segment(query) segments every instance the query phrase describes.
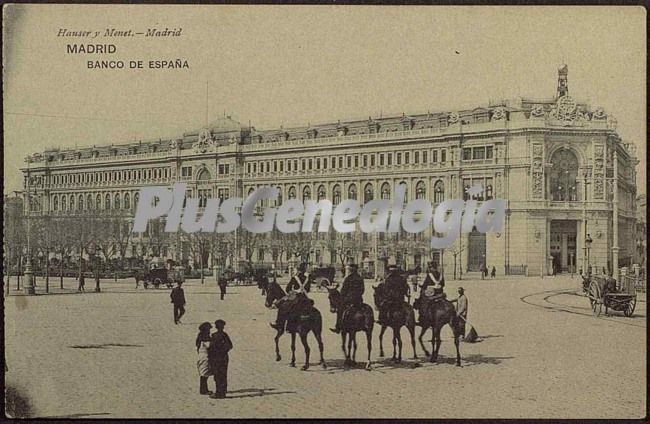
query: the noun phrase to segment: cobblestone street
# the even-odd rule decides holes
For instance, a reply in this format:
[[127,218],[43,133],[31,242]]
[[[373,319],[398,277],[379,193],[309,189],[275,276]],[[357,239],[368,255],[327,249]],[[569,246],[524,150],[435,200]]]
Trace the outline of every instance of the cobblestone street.
[[[182,325],[174,326],[168,289],[136,289],[132,280],[102,282],[102,293],[68,294],[29,297],[14,294],[13,285],[5,304],[6,382],[26,396],[31,405],[31,417],[133,418],[138,417],[214,418],[311,417],[525,418],[639,418],[646,415],[646,295],[641,292],[633,318],[614,312],[612,316],[593,317],[587,299],[578,295],[579,277],[571,277],[448,281],[445,291],[452,299],[461,283],[469,300],[469,319],[484,341],[475,344],[461,343],[462,369],[453,366],[454,349],[449,328],[443,330],[442,358],[436,365],[426,362],[418,345],[419,360],[413,360],[407,332],[403,330],[405,362],[396,365],[389,361],[392,351],[390,329],[383,338],[387,358],[379,358],[378,325],[373,333],[373,370],[344,369],[339,337],[328,330],[336,319],[329,309],[326,292],[316,292],[311,295],[323,316],[326,370],[317,365],[319,348],[310,334],[312,368],[301,372],[304,355],[300,341],[296,341],[297,368],[290,368],[289,335],[281,339],[282,361],[275,362],[273,332],[267,323],[275,318],[275,311],[267,310],[257,287],[229,287],[225,301],[220,301],[214,280],[208,278],[205,285],[194,279],[184,285],[188,308]],[[230,359],[228,400],[218,400],[199,395],[194,341],[199,323],[223,318],[234,346]],[[358,362],[366,353],[365,337],[359,337]],[[372,305],[371,281],[366,280],[365,301]],[[427,349],[431,348],[429,332],[425,337]],[[71,279],[65,286],[77,287]]]

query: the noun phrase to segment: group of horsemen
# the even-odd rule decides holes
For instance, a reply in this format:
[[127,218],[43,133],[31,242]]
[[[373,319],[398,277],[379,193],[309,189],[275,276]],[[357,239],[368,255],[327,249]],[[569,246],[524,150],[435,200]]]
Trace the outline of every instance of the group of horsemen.
[[[313,281],[307,272],[307,264],[301,263],[292,277],[286,287],[287,296],[278,311],[276,322],[269,323],[275,329],[284,329],[289,316],[308,315],[313,303],[307,296],[311,289]],[[337,308],[336,326],[329,330],[340,334],[342,318],[349,311],[362,305],[365,288],[363,278],[358,274],[358,264],[349,264],[341,288],[341,307]],[[379,316],[377,322],[381,325],[387,325],[387,311],[402,304],[405,298],[410,296],[410,289],[406,280],[400,273],[396,265],[388,265],[387,272],[382,289],[385,294],[382,304],[378,305],[379,309]],[[429,262],[427,268],[427,274],[421,287],[420,294],[414,306],[419,309],[420,319],[426,314],[428,308],[436,302],[447,298],[444,292],[445,280],[434,263]],[[466,301],[459,301],[457,314],[461,315],[466,314],[467,306]],[[459,287],[459,293],[464,300],[463,289]],[[416,325],[421,325],[419,320]]]

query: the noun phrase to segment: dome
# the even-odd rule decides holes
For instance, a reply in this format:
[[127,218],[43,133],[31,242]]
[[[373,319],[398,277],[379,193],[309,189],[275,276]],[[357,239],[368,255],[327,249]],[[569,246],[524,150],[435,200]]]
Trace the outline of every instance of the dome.
[[226,132],[241,131],[242,127],[241,123],[233,119],[229,116],[225,116],[227,117],[219,118],[211,122],[208,127],[213,132],[219,133],[222,132]]

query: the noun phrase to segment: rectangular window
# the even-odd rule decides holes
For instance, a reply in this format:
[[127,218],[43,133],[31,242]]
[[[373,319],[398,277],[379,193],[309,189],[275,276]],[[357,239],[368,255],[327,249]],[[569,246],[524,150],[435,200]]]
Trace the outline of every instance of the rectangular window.
[[441,151],[441,162],[444,163],[446,162],[446,150],[444,149],[442,150]]
[[433,163],[437,163],[438,161],[438,150],[433,150],[432,153],[432,161]]
[[257,163],[254,163],[252,164],[253,168],[253,173],[256,173],[257,171]]
[[422,163],[425,163],[426,165],[428,158],[428,154],[427,156],[428,152],[427,151],[423,151],[422,154]]
[[316,160],[316,169],[320,169],[321,164],[321,160],[322,159],[318,158]]
[[370,164],[373,168],[375,166],[376,156],[377,155],[373,154],[370,157]]
[[247,163],[247,173],[250,174],[251,172],[251,163]]
[[487,146],[486,149],[486,153],[485,158],[488,159],[492,159],[493,157],[493,146]]
[[401,165],[402,154],[401,153],[397,153],[396,156],[396,165]]
[[384,166],[384,154],[380,154],[379,157],[379,164],[380,166]]
[[368,165],[368,157],[367,155],[363,155],[363,167],[367,167]]
[[356,155],[354,157],[354,164],[355,168],[358,168],[359,166],[359,157],[360,156]]
[[419,164],[419,156],[420,156],[418,151],[414,152],[414,162],[415,164]]
[[277,161],[273,161],[273,171],[276,172],[278,171],[278,165]]
[[338,162],[338,166],[339,168],[343,168],[343,156],[340,156]]
[[292,162],[290,159],[287,163],[287,171],[291,171],[292,169]]
[[182,167],[181,174],[181,175],[183,178],[187,178],[191,177],[192,173],[192,167],[190,166],[184,166],[186,167]]
[[313,169],[313,161],[314,160],[310,159],[308,161],[308,168],[309,170]]
[[279,164],[279,168],[280,172],[284,172],[284,161],[280,161]]
[[387,165],[390,166],[392,165],[392,153],[388,153],[387,156]]
[[323,160],[322,166],[323,164],[323,169],[327,169],[328,167],[328,160],[329,159],[325,158]]
[[333,168],[336,168],[336,157],[332,157],[331,160],[331,166],[329,167]]
[[347,161],[347,167],[350,168],[351,168],[352,164],[352,161],[351,156],[348,156],[346,157]]
[[410,162],[410,152],[405,152],[404,157],[404,163],[408,165]]
[[301,164],[301,170],[306,170],[306,160],[304,159],[302,159]]
[[463,148],[463,160],[466,161],[471,160],[472,158],[472,149],[470,148]]
[[485,157],[485,147],[477,147],[472,149],[473,155],[472,154],[472,159],[477,160],[484,159]]

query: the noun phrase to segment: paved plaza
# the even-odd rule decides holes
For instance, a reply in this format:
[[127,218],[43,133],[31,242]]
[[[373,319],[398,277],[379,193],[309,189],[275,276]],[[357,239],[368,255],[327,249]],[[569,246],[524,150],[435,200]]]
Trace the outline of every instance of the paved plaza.
[[[273,338],[275,333],[268,325],[276,313],[265,308],[257,287],[230,287],[226,299],[220,302],[215,282],[209,278],[204,285],[193,279],[184,285],[188,308],[182,325],[174,326],[168,289],[136,289],[132,280],[102,282],[103,293],[66,293],[29,297],[14,294],[13,285],[5,304],[6,383],[27,399],[32,417],[72,417],[105,418],[166,417],[189,418],[273,417],[476,418],[525,417],[548,418],[639,418],[646,415],[646,302],[642,292],[634,316],[592,316],[587,299],[578,295],[579,277],[507,278],[484,280],[447,281],[446,293],[453,298],[459,285],[465,287],[469,303],[469,319],[484,340],[476,344],[461,343],[462,369],[453,365],[454,350],[450,329],[444,328],[440,363],[427,363],[418,345],[419,360],[413,360],[407,332],[403,330],[405,362],[396,365],[389,361],[392,349],[390,331],[383,337],[387,358],[379,358],[377,326],[373,336],[373,370],[344,369],[339,337],[328,330],[335,323],[324,291],[311,294],[324,318],[325,370],[316,364],[319,350],[311,334],[312,366],[307,372],[299,369],[305,359],[301,344],[297,341],[297,368],[290,368],[289,335],[281,340],[282,361],[275,362]],[[194,341],[199,323],[223,318],[234,345],[230,358],[228,399],[218,400],[199,395]],[[360,337],[357,360],[364,360],[365,337]],[[366,281],[365,302],[372,304],[371,281]],[[66,287],[76,288],[74,280],[66,280]],[[430,351],[430,332],[425,338]],[[94,281],[85,285],[91,291]]]

